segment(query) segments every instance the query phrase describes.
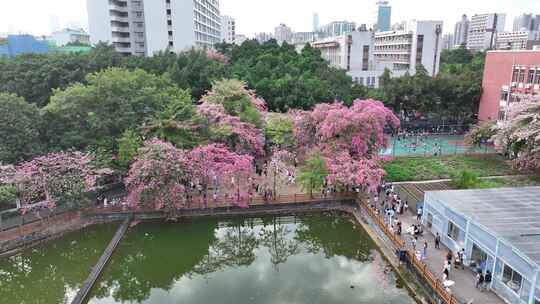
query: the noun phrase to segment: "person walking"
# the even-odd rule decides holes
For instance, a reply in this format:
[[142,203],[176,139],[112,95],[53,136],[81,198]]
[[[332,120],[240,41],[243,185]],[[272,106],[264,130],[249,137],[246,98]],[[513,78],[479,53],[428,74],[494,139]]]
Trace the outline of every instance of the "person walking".
[[435,249],[440,249],[440,241],[441,239],[439,234],[437,231],[435,238]]
[[463,247],[459,253],[459,255],[461,263],[461,269],[464,270],[466,254],[465,255],[465,250]]
[[482,289],[484,282],[484,276],[482,272],[478,272],[476,278],[476,282],[475,287],[478,289]]
[[492,279],[491,271],[487,270],[484,280],[484,290],[488,291],[490,287]]
[[422,257],[423,255],[423,260],[427,258],[427,253],[428,245],[427,240],[424,240],[423,252]]
[[422,209],[420,206],[417,211],[417,221],[420,221],[422,217]]

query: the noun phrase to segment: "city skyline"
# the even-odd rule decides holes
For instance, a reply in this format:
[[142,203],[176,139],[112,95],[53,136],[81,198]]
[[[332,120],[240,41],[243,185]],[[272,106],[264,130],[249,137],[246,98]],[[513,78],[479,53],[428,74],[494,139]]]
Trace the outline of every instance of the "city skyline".
[[[355,22],[359,25],[364,23],[371,27],[375,21],[376,8],[376,1],[372,0],[355,1],[351,0],[336,0],[331,2],[315,0],[309,1],[300,0],[296,1],[275,0],[269,1],[221,0],[221,13],[235,18],[239,34],[245,34],[251,37],[256,33],[263,32],[273,32],[274,27],[284,22],[295,31],[311,31],[313,24],[313,13],[319,13],[319,24],[323,25],[332,21],[343,20]],[[45,2],[34,0],[32,11],[27,9],[28,3],[1,0],[4,9],[0,10],[0,33],[28,33],[36,35],[48,35],[54,30],[69,26],[80,26],[88,30],[88,24],[86,0],[52,0]],[[456,0],[451,2],[445,1],[435,1],[427,2],[419,0],[391,0],[392,12],[392,23],[410,19],[425,20],[442,20],[444,25],[442,30],[446,33],[453,33],[454,25],[460,18],[462,14],[470,15],[490,12],[507,13],[507,22],[505,30],[511,30],[513,18],[523,13],[540,13],[535,10],[534,0],[516,0],[510,5],[508,1],[497,0],[489,1],[474,1]]]

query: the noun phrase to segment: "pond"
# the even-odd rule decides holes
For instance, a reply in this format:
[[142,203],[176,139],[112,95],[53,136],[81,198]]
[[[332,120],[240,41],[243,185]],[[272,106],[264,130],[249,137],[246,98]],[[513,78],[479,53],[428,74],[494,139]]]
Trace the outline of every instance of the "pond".
[[88,303],[95,304],[134,303],[213,303],[226,304],[263,303],[361,303],[410,304],[414,303],[406,290],[401,288],[394,274],[381,257],[368,235],[352,221],[344,217],[327,214],[323,215],[254,218],[238,220],[195,220],[176,224],[150,223],[139,224],[130,230],[121,243],[90,295]]
[[99,225],[69,234],[62,238],[28,250],[21,254],[5,259],[0,259],[0,303],[10,304],[29,303],[44,304],[70,303],[111,239],[118,225]]

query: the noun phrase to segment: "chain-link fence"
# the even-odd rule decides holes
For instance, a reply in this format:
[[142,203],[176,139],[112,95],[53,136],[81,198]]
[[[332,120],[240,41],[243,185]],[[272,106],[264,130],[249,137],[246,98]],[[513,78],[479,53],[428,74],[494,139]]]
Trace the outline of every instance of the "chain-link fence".
[[464,139],[464,135],[429,134],[401,134],[391,138],[388,148],[380,152],[384,156],[390,156],[394,157],[407,156],[419,156],[423,157],[436,156],[443,156],[467,154],[488,154],[497,153],[492,144],[484,144],[480,146],[472,146],[467,144]]

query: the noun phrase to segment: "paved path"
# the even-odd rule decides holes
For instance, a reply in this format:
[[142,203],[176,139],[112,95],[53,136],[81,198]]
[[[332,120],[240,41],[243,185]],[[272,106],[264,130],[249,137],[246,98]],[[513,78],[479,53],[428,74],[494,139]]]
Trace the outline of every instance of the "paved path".
[[[466,267],[464,270],[452,267],[450,272],[449,279],[456,282],[451,289],[452,293],[457,297],[460,302],[467,303],[472,300],[474,304],[504,304],[505,302],[491,291],[481,291],[475,288],[475,273]],[[428,266],[432,273],[442,279],[442,272],[445,259],[449,249],[442,244],[440,250],[435,249],[434,241],[435,237],[424,227],[424,236],[419,238],[417,244],[416,248],[419,249],[423,248],[424,241],[428,242],[427,260],[423,260]],[[408,248],[412,248],[412,237],[405,232],[408,227],[417,223],[416,216],[409,212],[398,217],[403,226],[403,232],[402,237],[406,242]]]

